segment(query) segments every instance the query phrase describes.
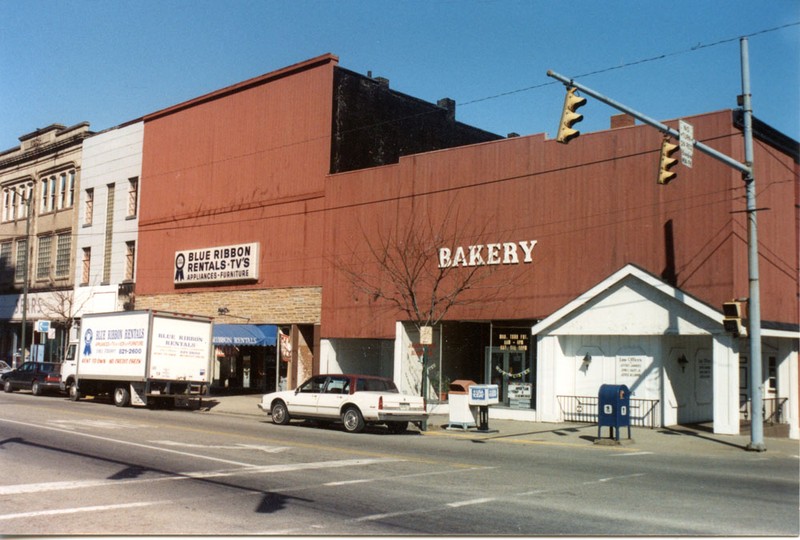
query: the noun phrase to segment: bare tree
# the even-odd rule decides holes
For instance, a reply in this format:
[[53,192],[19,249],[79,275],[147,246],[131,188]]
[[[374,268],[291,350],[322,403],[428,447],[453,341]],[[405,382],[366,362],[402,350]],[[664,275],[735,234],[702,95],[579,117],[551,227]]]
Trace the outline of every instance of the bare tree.
[[[444,320],[448,313],[455,307],[501,300],[504,292],[513,285],[512,280],[486,282],[497,269],[497,265],[481,264],[440,264],[440,248],[456,246],[465,238],[478,239],[486,235],[488,224],[462,223],[453,199],[444,215],[412,210],[409,217],[388,230],[367,229],[361,222],[362,245],[352,247],[346,257],[341,257],[335,264],[355,289],[373,301],[378,308],[395,313],[402,319],[415,325],[418,330],[427,326],[434,327]],[[426,394],[427,378],[427,351],[423,345],[421,392]]]
[[[467,266],[438,264],[440,247],[457,245],[459,237],[480,238],[485,232],[485,226],[468,232],[466,227],[460,225],[452,204],[447,212],[439,219],[429,213],[422,216],[411,215],[407,220],[388,231],[374,229],[370,232],[361,225],[364,244],[351,250],[347,257],[340,258],[335,266],[346,275],[353,288],[375,301],[382,300],[386,309],[397,312],[418,328],[438,325],[453,307],[490,300],[485,294],[479,298],[466,293],[480,288],[490,275],[496,270],[496,266],[484,265]],[[497,295],[504,284],[491,287],[490,295]]]
[[[61,326],[66,330],[65,334],[68,335],[70,330],[74,324],[78,314],[82,309],[89,298],[88,296],[80,302],[76,297],[74,289],[55,289],[43,295],[40,301],[40,306],[44,316]],[[59,343],[59,350],[64,352],[66,343]]]

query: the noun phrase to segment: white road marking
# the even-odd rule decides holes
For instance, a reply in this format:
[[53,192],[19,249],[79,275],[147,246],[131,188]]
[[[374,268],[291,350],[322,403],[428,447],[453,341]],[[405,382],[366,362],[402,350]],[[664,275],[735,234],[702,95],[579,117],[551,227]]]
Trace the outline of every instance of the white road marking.
[[249,474],[278,473],[305,470],[350,467],[362,466],[404,460],[385,458],[376,458],[374,459],[357,459],[289,464],[262,466],[249,466],[241,469],[195,472],[176,473],[175,475],[125,480],[95,480],[51,482],[0,486],[0,496],[13,495],[28,493],[39,493],[63,490],[80,489],[96,487],[125,486],[134,484],[151,483],[166,481],[186,480],[238,476]]
[[654,452],[646,451],[640,451],[642,452],[621,453],[617,454],[613,454],[612,457],[631,456],[651,455],[655,453]]
[[369,483],[373,481],[372,479],[356,479],[352,480],[333,482],[329,482],[322,485],[328,487],[337,486],[353,484],[365,483]]
[[446,506],[453,508],[455,508],[472,505],[481,504],[488,502],[496,501],[496,498],[492,497],[487,498],[483,498],[447,503]]
[[179,451],[156,446],[110,438],[86,433],[77,432],[57,427],[33,424],[6,419],[0,419],[0,422],[22,425],[28,427],[35,427],[40,429],[64,433],[68,433],[72,435],[104,441],[124,445],[153,450],[201,459],[223,463],[245,467],[255,466],[254,464],[246,463],[203,455]]
[[151,501],[149,502],[127,503],[114,505],[94,506],[47,510],[0,515],[0,520],[25,519],[45,516],[49,516],[69,514],[85,512],[93,512],[124,509],[150,506],[163,503],[165,501]]
[[50,420],[51,423],[65,429],[74,430],[79,428],[90,427],[105,429],[123,429],[146,428],[151,426],[140,424],[128,423],[110,420]]
[[422,508],[406,511],[402,511],[380,514],[376,514],[365,516],[351,520],[350,521],[356,522],[371,521],[375,521],[383,519],[403,516],[415,514],[419,514],[442,511],[440,507],[434,507],[432,508]]
[[519,492],[518,496],[539,495],[542,494],[547,493],[551,490],[548,489],[539,489],[541,490],[536,490],[520,493]]
[[644,473],[635,473],[637,474],[626,475],[614,477],[602,478],[597,480],[591,481],[583,482],[583,485],[588,485],[607,482],[612,481],[623,479],[632,478],[642,476],[644,476]]
[[269,453],[277,453],[290,449],[287,447],[243,444],[229,445],[208,445],[187,443],[165,440],[153,440],[148,442],[162,445],[188,448],[207,449],[236,450],[257,450]]
[[[449,508],[456,508],[487,503],[492,502],[501,501],[501,497],[486,497],[448,503],[436,506],[389,513],[367,515],[359,518],[352,519],[353,522],[373,521],[410,515],[434,512],[440,512]],[[610,481],[641,476],[645,476],[644,472],[622,476],[605,478],[583,483],[585,485],[589,484],[602,483]],[[511,497],[515,498],[520,496],[533,495],[538,495],[554,491],[550,489],[541,489],[516,494]]]

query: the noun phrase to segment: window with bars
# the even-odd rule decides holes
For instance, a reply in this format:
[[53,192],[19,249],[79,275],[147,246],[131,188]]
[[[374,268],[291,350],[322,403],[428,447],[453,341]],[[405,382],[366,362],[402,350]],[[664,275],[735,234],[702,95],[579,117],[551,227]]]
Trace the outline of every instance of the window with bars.
[[82,261],[82,272],[81,283],[85,285],[90,282],[91,251],[91,248],[87,247],[83,248]]
[[138,193],[138,177],[134,177],[129,179],[128,202],[128,209],[127,213],[128,217],[132,217],[137,215]]
[[64,234],[59,234],[57,238],[56,267],[56,277],[61,278],[68,277],[70,269],[71,234],[66,233]]
[[125,280],[130,281],[134,281],[135,263],[135,241],[127,241],[126,244],[126,259],[125,276]]
[[36,279],[47,279],[50,274],[51,253],[52,241],[52,236],[43,236],[38,238],[38,253],[36,267]]
[[87,189],[86,192],[85,204],[84,213],[84,224],[90,225],[93,219],[94,195],[94,189]]
[[17,241],[16,260],[15,272],[14,277],[16,281],[20,282],[24,280],[25,276],[25,269],[27,265],[27,239],[21,239]]
[[107,184],[107,191],[105,233],[105,245],[103,261],[102,282],[106,284],[110,283],[111,276],[113,231],[114,219],[115,195],[115,184]]
[[12,256],[13,242],[6,242],[0,243],[0,276],[2,276],[3,281],[10,277],[7,273],[11,267],[12,260]]
[[4,242],[0,244],[0,265],[4,268],[9,267],[11,263],[12,249],[12,242]]

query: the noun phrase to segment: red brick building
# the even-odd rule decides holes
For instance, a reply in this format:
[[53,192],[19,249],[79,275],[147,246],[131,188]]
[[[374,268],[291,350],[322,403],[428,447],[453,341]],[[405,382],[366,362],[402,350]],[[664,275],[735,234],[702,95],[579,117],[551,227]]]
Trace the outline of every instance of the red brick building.
[[[315,369],[323,277],[328,270],[322,247],[325,220],[325,177],[331,172],[395,162],[399,155],[500,138],[495,135],[455,122],[451,101],[435,105],[389,90],[388,81],[361,76],[338,67],[336,56],[323,55],[145,116],[136,293],[136,305],[213,316],[221,323],[279,326],[288,337],[291,361],[278,366],[287,384],[294,385]],[[230,349],[233,360],[220,376],[227,384],[264,390],[278,382],[271,377],[275,357],[261,358],[263,350],[248,350],[246,355]],[[267,361],[266,376],[243,382],[243,370],[254,371]],[[215,257],[232,246],[249,252],[247,257]],[[247,274],[232,266],[248,264]]]
[[[724,333],[721,303],[748,295],[744,186],[739,173],[711,159],[697,158],[693,169],[678,168],[678,179],[664,187],[655,183],[661,135],[651,128],[622,122],[619,128],[582,135],[567,146],[538,135],[506,139],[456,122],[452,100],[431,104],[389,90],[387,81],[361,76],[338,67],[336,57],[325,55],[145,116],[136,305],[215,316],[220,323],[278,324],[290,338],[285,377],[291,387],[311,372],[352,371],[390,375],[407,391],[420,392],[422,380],[416,321],[385,299],[393,281],[386,273],[384,253],[396,261],[420,261],[422,297],[435,282],[448,287],[472,271],[475,278],[435,328],[430,350],[429,397],[443,401],[449,380],[458,378],[500,384],[503,403],[492,414],[540,420],[564,420],[566,396],[597,395],[598,384],[623,381],[655,412],[650,421],[660,424],[712,420],[718,432],[737,432],[747,410],[746,341]],[[759,208],[759,238],[766,388],[795,437],[798,432],[798,143],[756,121],[755,169]],[[735,112],[721,111],[691,118],[697,139],[742,162],[742,135]]]

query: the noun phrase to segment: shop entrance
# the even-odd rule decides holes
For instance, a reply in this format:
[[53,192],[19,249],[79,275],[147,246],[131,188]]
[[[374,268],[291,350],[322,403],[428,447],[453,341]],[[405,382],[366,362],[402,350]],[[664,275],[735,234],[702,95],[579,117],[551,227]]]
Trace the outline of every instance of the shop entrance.
[[485,380],[490,384],[498,384],[500,405],[520,409],[531,409],[533,405],[533,370],[526,351],[505,350],[499,347],[486,347],[485,360]]

